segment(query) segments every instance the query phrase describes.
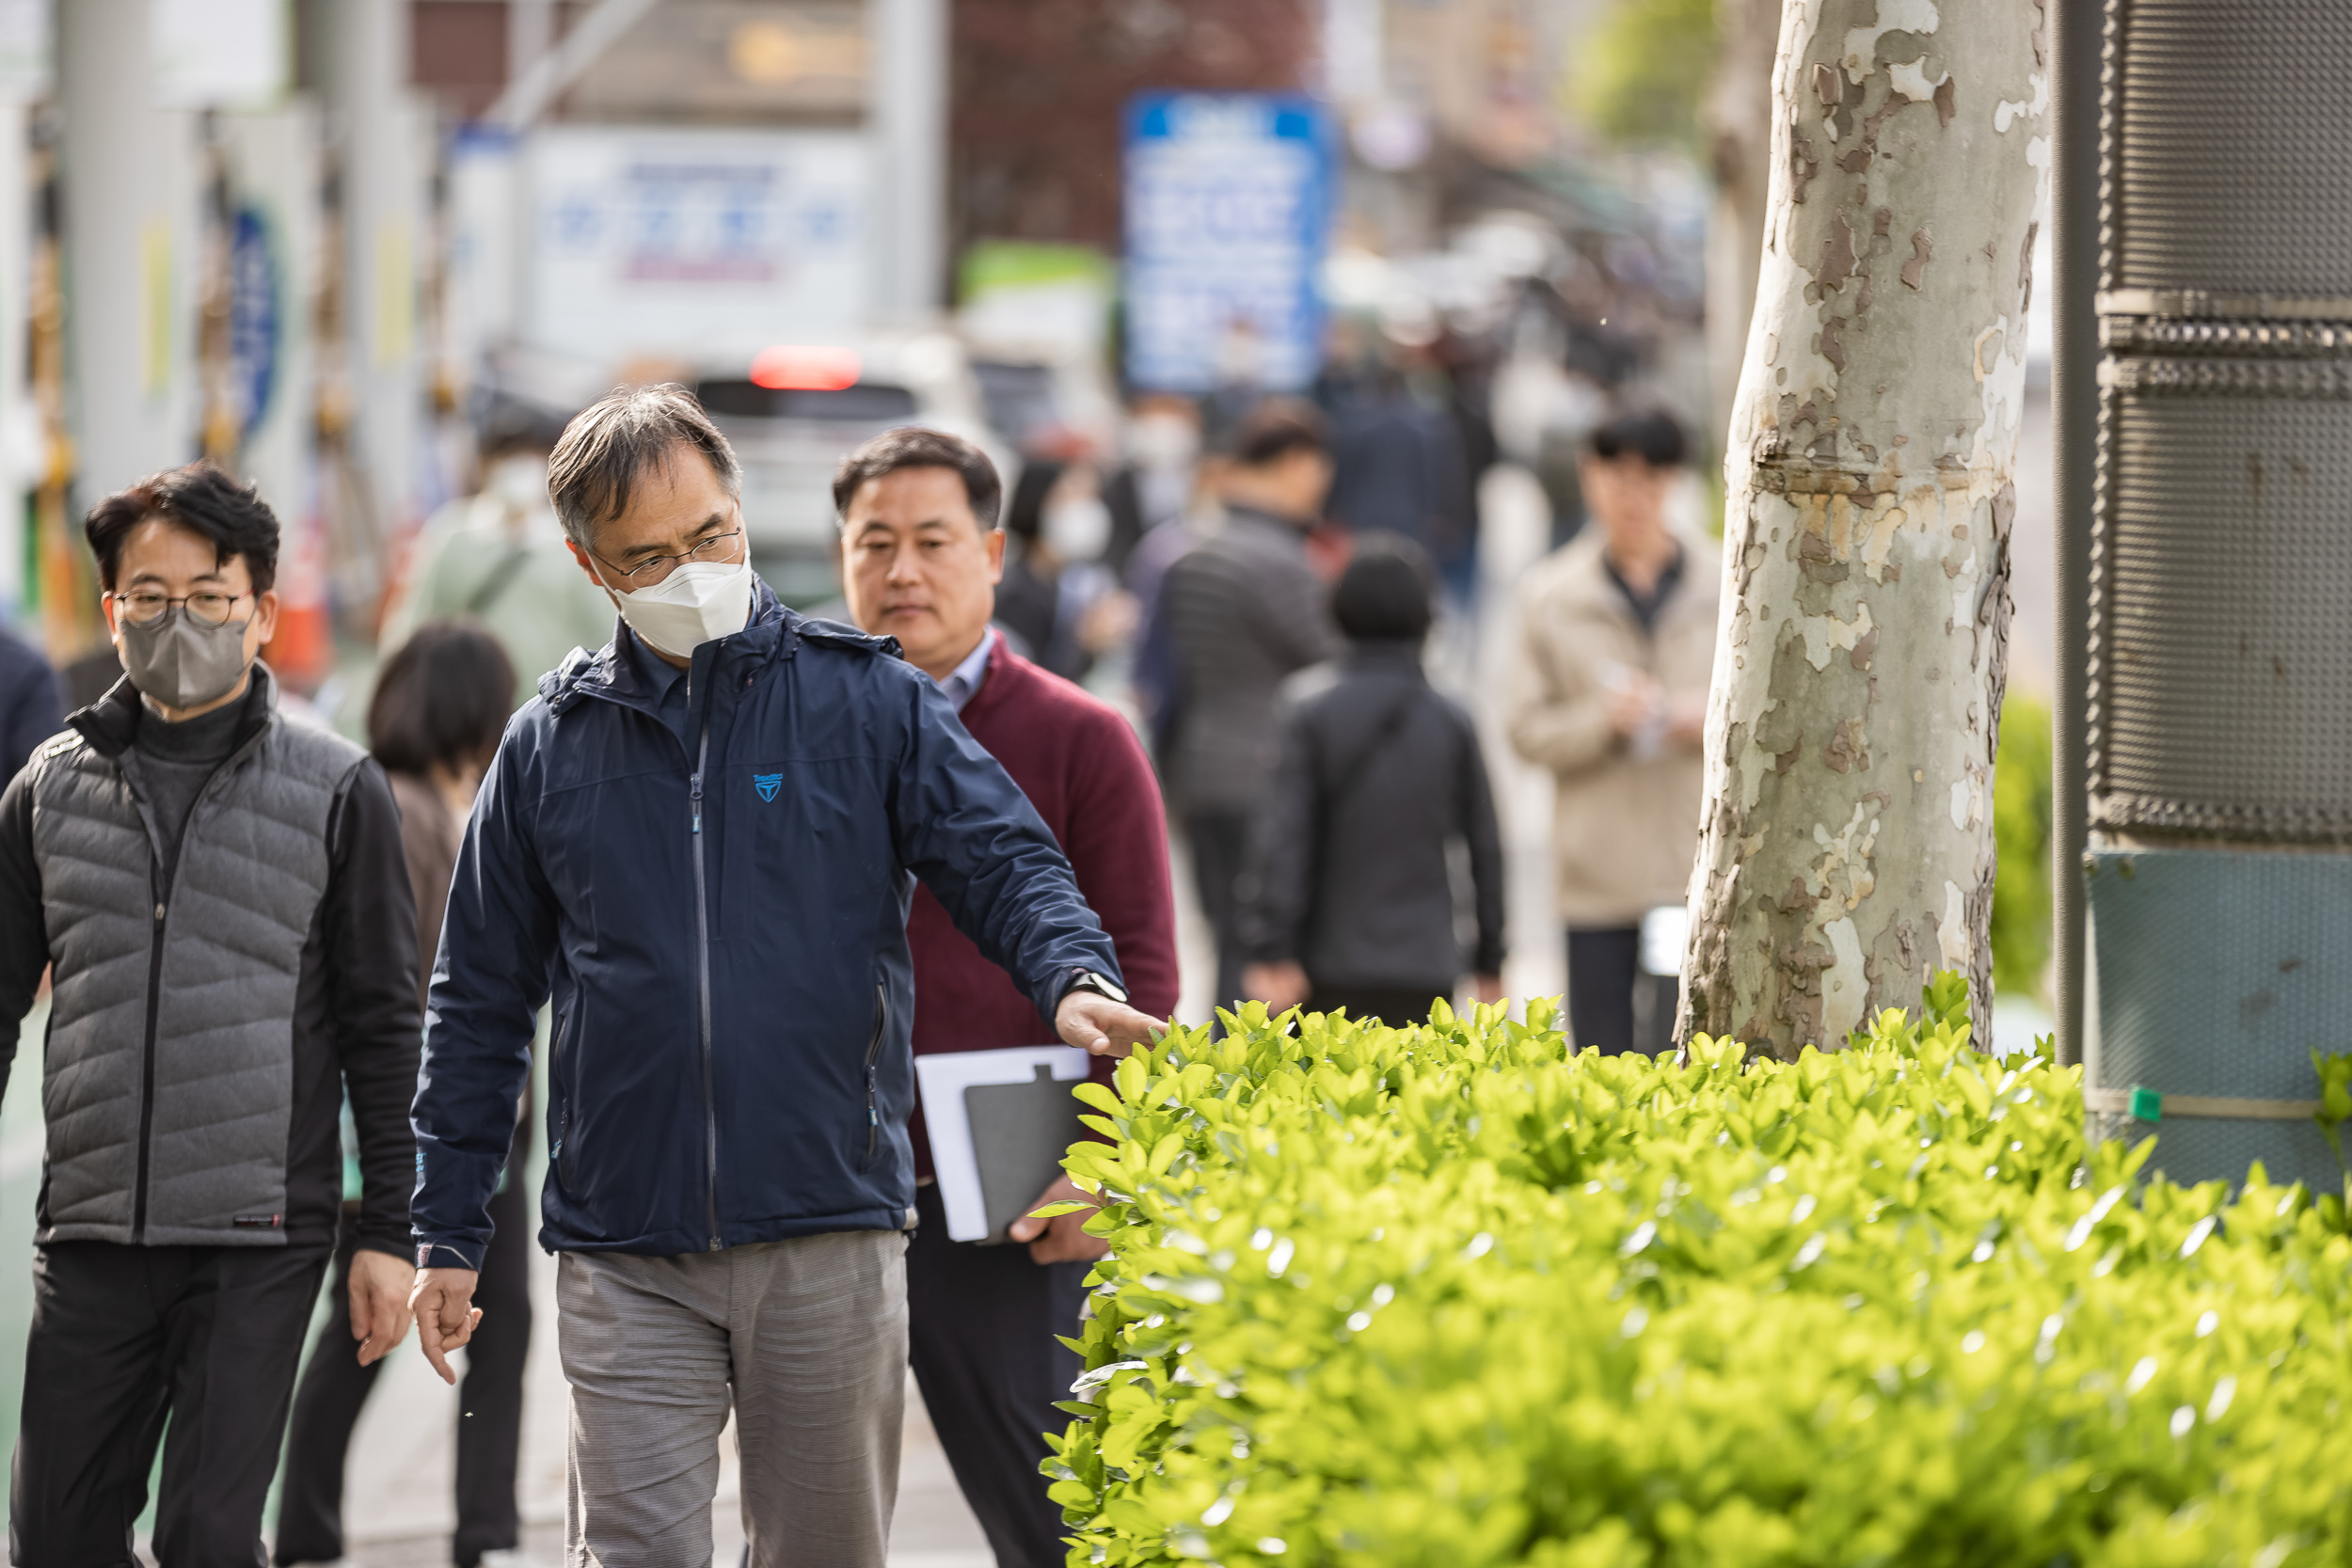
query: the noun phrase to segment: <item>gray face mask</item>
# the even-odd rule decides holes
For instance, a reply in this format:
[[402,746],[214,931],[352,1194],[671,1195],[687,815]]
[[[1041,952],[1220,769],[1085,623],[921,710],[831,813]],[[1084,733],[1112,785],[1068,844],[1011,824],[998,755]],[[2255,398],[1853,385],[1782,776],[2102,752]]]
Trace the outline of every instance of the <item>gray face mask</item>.
[[174,710],[198,706],[224,696],[235,687],[248,667],[243,642],[248,622],[238,620],[215,626],[191,618],[184,606],[172,606],[154,621],[142,625],[124,620],[119,623],[121,659],[133,686],[156,704]]

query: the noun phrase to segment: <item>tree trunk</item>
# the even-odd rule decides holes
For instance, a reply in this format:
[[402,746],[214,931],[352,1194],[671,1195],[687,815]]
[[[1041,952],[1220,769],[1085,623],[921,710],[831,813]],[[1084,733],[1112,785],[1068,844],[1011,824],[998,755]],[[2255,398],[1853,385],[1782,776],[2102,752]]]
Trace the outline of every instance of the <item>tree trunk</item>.
[[1707,731],[1707,815],[1692,882],[1692,926],[1678,1034],[1733,1035],[1786,1056],[1812,1042],[1833,1047],[1879,1007],[1914,1005],[1929,974],[1949,968],[1968,975],[1981,1022],[1990,994],[1993,760],[2005,678],[2011,480],[2023,396],[2032,237],[2050,171],[2043,12],[2027,0],[1787,0],[1774,71],[1771,205],[1756,305],[1728,442],[1724,612]]
[[1780,18],[1780,0],[1716,0],[1718,55],[1703,114],[1715,190],[1707,245],[1706,339],[1708,378],[1709,447],[1716,451],[1727,432],[1752,319],[1767,216],[1772,151],[1773,60]]

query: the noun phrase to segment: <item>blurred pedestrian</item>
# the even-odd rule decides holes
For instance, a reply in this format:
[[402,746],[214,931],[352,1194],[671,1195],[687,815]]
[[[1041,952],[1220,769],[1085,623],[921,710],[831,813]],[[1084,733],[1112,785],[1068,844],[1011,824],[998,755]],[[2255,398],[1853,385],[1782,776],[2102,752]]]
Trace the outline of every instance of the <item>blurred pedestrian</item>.
[[[1467,712],[1431,689],[1422,671],[1422,648],[1434,618],[1435,571],[1420,546],[1397,536],[1374,534],[1362,540],[1333,591],[1333,614],[1348,643],[1332,682],[1297,703],[1283,726],[1281,758],[1257,827],[1252,892],[1245,910],[1245,991],[1278,1010],[1295,1005],[1402,1025],[1425,1022],[1434,997],[1453,997],[1466,970],[1478,1001],[1501,999],[1504,904],[1500,831],[1475,726]],[[1476,936],[1467,955],[1457,929],[1457,909],[1473,909]],[[1470,887],[1458,887],[1449,863],[1457,851],[1467,860]]]
[[575,648],[598,648],[612,634],[615,618],[610,600],[581,575],[570,555],[548,493],[547,461],[559,428],[544,416],[510,405],[501,410],[485,434],[482,485],[476,494],[440,507],[419,533],[403,583],[387,609],[379,642],[389,657],[421,624],[438,618],[466,615],[483,624],[500,640],[516,671],[515,705],[534,696],[541,675],[559,667]]
[[1114,523],[1096,469],[1088,461],[1037,458],[1025,463],[1007,510],[1004,531],[1009,536],[995,613],[999,624],[1020,641],[1022,650],[1040,666],[1073,682],[1084,680],[1097,659],[1134,634],[1136,607],[1102,559]]
[[[403,848],[417,911],[419,953],[436,953],[464,824],[511,710],[514,669],[497,639],[474,622],[446,618],[420,626],[382,667],[368,715],[369,743],[401,807]],[[485,1316],[471,1344],[460,1398],[456,1469],[457,1527],[452,1548],[458,1568],[520,1563],[516,1482],[523,1399],[523,1372],[532,1323],[528,1278],[531,1223],[524,1170],[530,1143],[528,1108],[517,1123],[499,1188],[488,1208],[494,1227],[476,1298]],[[344,1557],[342,1510],[345,1460],[351,1434],[381,1364],[358,1365],[341,1350],[349,1332],[342,1288],[358,1243],[358,1206],[347,1165],[342,1232],[329,1286],[329,1320],[300,1376],[290,1423],[277,1536],[277,1563],[331,1563]],[[420,973],[418,1002],[422,1006],[430,958]]]
[[1168,712],[1156,722],[1167,738],[1161,764],[1172,808],[1182,815],[1203,912],[1217,937],[1216,1005],[1229,1005],[1242,995],[1239,883],[1247,859],[1253,817],[1262,807],[1279,753],[1279,689],[1291,673],[1336,655],[1341,644],[1329,620],[1326,586],[1309,564],[1304,538],[1320,521],[1332,469],[1325,423],[1311,406],[1267,401],[1240,420],[1221,480],[1224,529],[1168,567],[1157,613],[1163,618],[1174,670]]
[[[878,436],[844,460],[834,484],[851,611],[865,631],[897,637],[907,659],[936,681],[973,738],[1002,762],[1068,856],[1080,890],[1111,938],[1135,1006],[1157,1017],[1174,1012],[1179,982],[1166,832],[1158,786],[1129,724],[1115,709],[1019,656],[989,624],[1005,534],[993,525],[1000,484],[987,455],[958,436],[905,428]],[[1081,1359],[1055,1338],[1078,1334],[1087,1268],[1107,1246],[1080,1228],[1092,1211],[1014,1224],[1015,1246],[951,1241],[919,1110],[912,1129],[920,1219],[907,1257],[912,1360],[927,1411],[1001,1568],[1058,1568],[1066,1557],[1060,1507],[1048,1498],[1039,1466]],[[912,1043],[915,1054],[1032,1045],[1050,1037],[1034,1003],[955,926],[930,890],[917,889],[908,925],[915,999]],[[1089,1199],[1065,1177],[1030,1204]],[[1107,1082],[1110,1060],[1095,1057],[1097,1081]]]
[[12,633],[0,629],[0,784],[21,770],[35,750],[64,728],[58,675],[48,660],[35,646]]
[[[1685,435],[1670,415],[1647,411],[1622,414],[1596,429],[1580,482],[1593,525],[1531,570],[1523,590],[1521,640],[1509,705],[1508,734],[1520,755],[1552,772],[1556,790],[1553,841],[1560,913],[1567,927],[1568,1006],[1576,1042],[1608,1052],[1663,1050],[1675,1007],[1676,978],[1642,973],[1640,928],[1651,911],[1683,903],[1697,843],[1702,794],[1702,730],[1716,646],[1720,563],[1714,545],[1672,529],[1665,508],[1684,472]],[[1637,1034],[1637,987],[1642,990],[1642,1030]]]
[[1201,451],[1201,411],[1191,399],[1170,394],[1149,394],[1136,399],[1129,430],[1130,476],[1143,531],[1120,568],[1124,586],[1136,608],[1136,624],[1130,642],[1129,694],[1140,713],[1153,756],[1167,757],[1176,677],[1174,652],[1164,616],[1162,588],[1167,570],[1202,538],[1199,514],[1217,466]]
[[1441,569],[1475,560],[1474,483],[1461,426],[1449,407],[1423,399],[1396,364],[1383,360],[1358,399],[1339,413],[1327,510],[1333,517],[1359,532],[1395,532],[1419,543]]
[[571,1562],[707,1562],[723,1429],[735,1414],[750,1560],[882,1568],[897,1484],[908,1352],[904,1231],[914,1224],[912,970],[906,929],[911,879],[920,879],[1067,1043],[1115,1055],[1150,1037],[1155,1021],[1125,1005],[1115,954],[1049,832],[1001,766],[971,740],[939,686],[880,639],[788,610],[754,574],[746,549],[737,455],[689,394],[665,385],[613,392],[574,420],[550,462],[552,495],[581,570],[614,597],[623,624],[599,654],[577,654],[510,724],[469,822],[452,889],[415,1105],[419,1338],[439,1375],[482,1316],[472,1304],[530,1062],[534,1016],[552,990],[555,1015],[541,1242],[558,1254],[559,1346],[571,1388],[566,1552]]
[[261,1523],[300,1354],[341,1217],[340,1107],[351,1104],[362,1181],[341,1352],[372,1365],[405,1336],[412,1267],[408,1208],[419,1030],[417,925],[394,798],[380,766],[345,739],[279,715],[274,676],[255,657],[276,628],[278,523],[253,490],[203,463],[158,474],[97,504],[86,524],[126,678],[38,752],[0,797],[0,1066],[3,1069],[45,967],[55,971],[41,1099],[49,1131],[35,1238],[34,1301],[10,1506],[11,1561],[32,1568],[128,1562],[160,1438],[163,1453],[153,1555],[170,1565],[263,1561]]

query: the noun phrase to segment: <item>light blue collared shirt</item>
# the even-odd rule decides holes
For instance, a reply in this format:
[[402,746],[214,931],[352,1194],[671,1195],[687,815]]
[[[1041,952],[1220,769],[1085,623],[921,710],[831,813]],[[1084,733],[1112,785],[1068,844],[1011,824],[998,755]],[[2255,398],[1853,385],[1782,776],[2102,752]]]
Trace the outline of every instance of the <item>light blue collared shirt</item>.
[[960,714],[982,684],[997,634],[992,626],[985,633],[976,648],[940,685],[944,694]]

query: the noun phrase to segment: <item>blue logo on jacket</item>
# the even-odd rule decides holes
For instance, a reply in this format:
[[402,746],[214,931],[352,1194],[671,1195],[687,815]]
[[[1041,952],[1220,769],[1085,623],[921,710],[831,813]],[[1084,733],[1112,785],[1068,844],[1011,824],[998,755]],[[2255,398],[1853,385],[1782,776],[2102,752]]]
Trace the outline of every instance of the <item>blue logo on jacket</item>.
[[755,788],[763,801],[772,802],[779,791],[783,775],[778,773],[755,774],[753,780]]

